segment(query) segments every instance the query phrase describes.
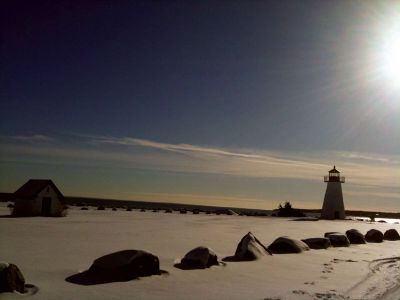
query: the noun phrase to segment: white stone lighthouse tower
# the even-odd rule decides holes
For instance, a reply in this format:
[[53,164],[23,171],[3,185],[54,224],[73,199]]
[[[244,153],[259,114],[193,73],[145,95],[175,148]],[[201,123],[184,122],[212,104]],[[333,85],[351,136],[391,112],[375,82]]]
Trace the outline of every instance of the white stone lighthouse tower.
[[321,219],[345,219],[345,212],[343,198],[342,189],[341,184],[345,182],[345,177],[341,176],[339,171],[335,167],[329,171],[329,175],[324,177],[324,182],[327,182],[327,186],[326,190],[322,209],[321,214]]

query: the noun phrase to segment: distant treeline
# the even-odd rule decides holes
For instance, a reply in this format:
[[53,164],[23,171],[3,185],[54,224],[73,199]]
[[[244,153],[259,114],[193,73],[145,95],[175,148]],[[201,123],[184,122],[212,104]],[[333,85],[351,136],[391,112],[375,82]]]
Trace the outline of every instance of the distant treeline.
[[122,200],[104,199],[96,198],[74,197],[66,197],[66,201],[68,205],[89,206],[97,206],[101,205],[107,207],[116,207],[138,209],[145,209],[152,210],[156,209],[163,210],[167,209],[178,210],[193,210],[208,211],[212,212],[220,210],[223,211],[228,210],[232,210],[238,213],[243,213],[255,215],[264,215],[262,216],[270,215],[272,211],[271,210],[249,209],[245,208],[229,207],[211,206],[176,203],[154,202],[141,201],[135,200]]
[[[346,215],[348,216],[363,217],[386,218],[399,219],[400,217],[400,212],[389,212],[369,211],[364,211],[346,210]],[[298,209],[304,213],[321,213],[321,209]]]
[[[271,210],[253,209],[233,207],[224,207],[214,206],[196,205],[177,203],[152,202],[129,200],[119,200],[95,198],[77,197],[65,197],[67,205],[94,206],[117,207],[144,209],[160,209],[187,210],[191,210],[195,209],[203,211],[207,211],[226,210],[230,209],[238,213],[257,215],[264,216],[273,214],[277,212],[277,210]],[[351,216],[383,218],[387,218],[400,219],[400,212],[390,212],[368,211],[358,211],[346,210],[346,215]],[[0,193],[0,202],[13,201],[13,193]],[[321,212],[321,209],[297,209],[304,214],[317,214]]]

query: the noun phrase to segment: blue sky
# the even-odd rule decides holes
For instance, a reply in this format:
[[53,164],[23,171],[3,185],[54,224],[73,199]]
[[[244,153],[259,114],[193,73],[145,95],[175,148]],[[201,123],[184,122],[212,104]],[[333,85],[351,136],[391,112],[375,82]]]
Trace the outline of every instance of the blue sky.
[[346,205],[352,208],[400,211],[400,125],[400,75],[390,71],[396,64],[392,44],[400,44],[400,5],[394,1],[124,1],[117,3],[110,1],[16,1],[1,8],[1,54],[0,93],[2,117],[0,121],[0,191],[13,191],[28,178],[52,178],[66,195],[169,201],[267,208],[274,208],[281,202],[289,200],[297,207],[321,207],[325,186],[321,178],[335,164],[347,177],[344,192]]

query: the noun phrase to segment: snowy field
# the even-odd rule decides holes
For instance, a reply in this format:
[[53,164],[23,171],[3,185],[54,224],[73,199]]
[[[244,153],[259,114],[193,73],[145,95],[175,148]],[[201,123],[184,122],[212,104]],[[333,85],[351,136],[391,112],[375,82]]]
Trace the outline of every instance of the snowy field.
[[[399,284],[400,264],[400,241],[385,241],[380,244],[353,245],[348,248],[330,248],[326,250],[312,250],[299,254],[285,254],[269,256],[257,261],[247,262],[226,262],[226,266],[216,266],[202,270],[183,270],[175,268],[174,264],[190,250],[200,245],[209,246],[218,254],[219,259],[233,255],[241,238],[250,231],[267,246],[276,238],[283,235],[298,239],[324,236],[324,232],[333,231],[343,232],[354,227],[365,234],[369,229],[375,228],[384,231],[390,228],[400,229],[399,224],[371,223],[356,221],[293,221],[283,218],[193,214],[130,211],[98,211],[91,207],[87,212],[73,207],[65,218],[46,218],[42,217],[26,218],[0,218],[0,260],[16,264],[24,274],[26,282],[39,288],[37,293],[31,296],[7,293],[0,295],[0,299],[161,299],[381,299],[397,299],[393,292]],[[142,249],[159,256],[161,268],[169,273],[126,282],[119,282],[86,286],[67,282],[65,278],[89,268],[94,259],[106,254],[125,249]],[[1,206],[0,215],[8,215],[8,209]]]

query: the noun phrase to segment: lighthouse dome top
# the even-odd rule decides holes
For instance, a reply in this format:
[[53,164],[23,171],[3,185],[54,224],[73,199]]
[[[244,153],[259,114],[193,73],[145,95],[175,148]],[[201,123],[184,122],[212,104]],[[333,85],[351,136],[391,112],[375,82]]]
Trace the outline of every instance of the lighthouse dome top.
[[336,168],[336,166],[334,166],[332,170],[329,171],[329,173],[340,173]]
[[332,170],[329,171],[329,175],[328,176],[324,176],[324,181],[327,182],[337,182],[344,183],[345,181],[345,177],[341,175],[341,174],[336,168],[336,166],[334,166]]

